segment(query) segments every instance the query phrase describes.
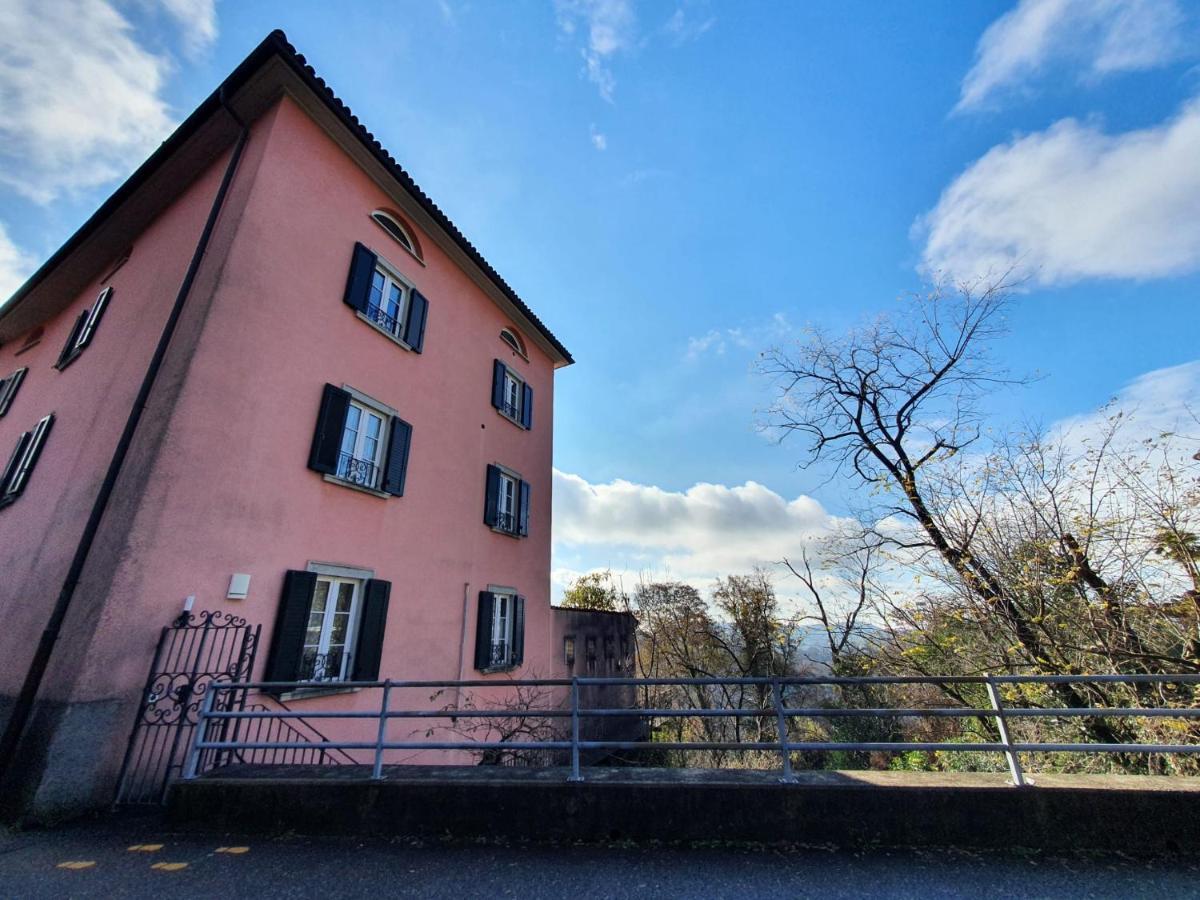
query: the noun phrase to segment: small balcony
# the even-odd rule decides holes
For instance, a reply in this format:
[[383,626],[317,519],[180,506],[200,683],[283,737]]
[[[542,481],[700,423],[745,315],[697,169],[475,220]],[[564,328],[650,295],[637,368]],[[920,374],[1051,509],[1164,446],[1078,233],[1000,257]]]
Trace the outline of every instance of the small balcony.
[[493,667],[503,667],[511,664],[511,644],[507,641],[493,642],[490,649],[490,660],[489,665]]
[[337,472],[337,477],[342,480],[363,487],[373,489],[377,488],[380,470],[374,462],[356,458],[343,452],[339,457]]
[[337,648],[323,654],[307,649],[303,652],[297,681],[324,683],[344,680],[349,673],[350,654],[343,648]]
[[382,329],[397,337],[400,335],[401,325],[400,321],[396,318],[386,313],[381,307],[373,305],[368,305],[364,314],[370,321]]

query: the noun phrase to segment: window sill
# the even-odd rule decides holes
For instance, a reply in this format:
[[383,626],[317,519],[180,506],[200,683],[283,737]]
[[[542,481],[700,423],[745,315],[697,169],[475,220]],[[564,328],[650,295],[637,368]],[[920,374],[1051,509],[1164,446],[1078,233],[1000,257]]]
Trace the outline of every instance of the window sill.
[[483,674],[493,674],[511,672],[517,670],[520,666],[513,664],[506,664],[504,665],[491,666],[478,670]]
[[370,317],[360,311],[356,311],[356,316],[370,327],[402,348],[412,352],[412,347],[405,341],[377,323]]
[[315,685],[310,688],[299,688],[279,694],[279,699],[285,702],[343,694],[350,694],[357,693],[362,689],[355,687],[350,687],[335,683],[325,685]]
[[333,484],[367,494],[383,499],[391,499],[393,495],[373,488],[369,488],[325,473],[322,477],[325,482]]
[[512,531],[496,526],[490,526],[491,530],[495,533],[519,540],[525,536],[516,531]]
[[509,414],[500,408],[496,408],[496,413],[522,430],[527,430],[519,419]]

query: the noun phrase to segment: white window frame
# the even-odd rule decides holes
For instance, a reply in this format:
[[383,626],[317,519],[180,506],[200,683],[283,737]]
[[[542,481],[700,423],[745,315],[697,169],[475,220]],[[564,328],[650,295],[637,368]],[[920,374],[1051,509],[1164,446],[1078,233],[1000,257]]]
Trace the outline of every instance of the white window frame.
[[[499,470],[499,485],[497,495],[497,528],[506,533],[515,533],[519,530],[516,518],[520,500],[519,495],[519,485],[520,479],[504,470]],[[512,524],[512,528],[504,527],[505,517]]]
[[[410,305],[413,286],[391,266],[378,256],[373,274],[371,286],[368,292],[368,305],[362,316],[372,325],[390,337],[403,343],[402,334]],[[400,291],[400,302],[394,317],[387,311],[387,299],[393,287]],[[383,279],[383,288],[380,295],[380,299],[383,305],[377,306],[373,305],[375,280],[377,276]],[[392,326],[387,324],[383,317],[392,318]]]
[[[493,591],[493,609],[490,662],[492,668],[499,668],[511,666],[513,653],[516,601],[516,592],[506,591]],[[497,646],[503,646],[502,654],[497,656]]]
[[[339,453],[336,474],[338,480],[376,492],[381,484],[392,415],[389,411],[360,398],[358,394],[351,398],[339,445]],[[368,438],[363,427],[364,416],[372,416],[379,419],[380,424],[374,452],[370,458],[364,455],[364,449]],[[359,417],[353,445],[349,453],[345,449],[350,416],[349,409],[358,410]],[[344,468],[344,459],[348,455],[350,460],[372,466],[369,479],[355,473],[347,460]]]
[[500,412],[518,425],[522,423],[524,400],[524,381],[517,372],[505,366],[504,384],[503,388],[504,394],[504,405]]
[[[322,612],[322,622],[317,644],[313,645],[308,642],[308,623],[306,623],[305,640],[300,653],[303,661],[312,647],[318,656],[329,656],[333,627],[336,616],[336,601],[341,585],[351,585],[352,592],[342,656],[337,672],[332,674],[324,670],[321,677],[303,679],[304,683],[321,684],[346,681],[352,672],[353,654],[358,634],[365,582],[361,579],[319,574],[314,585],[314,604],[318,586],[323,583],[329,585],[325,608]],[[310,621],[313,613],[310,607]]]

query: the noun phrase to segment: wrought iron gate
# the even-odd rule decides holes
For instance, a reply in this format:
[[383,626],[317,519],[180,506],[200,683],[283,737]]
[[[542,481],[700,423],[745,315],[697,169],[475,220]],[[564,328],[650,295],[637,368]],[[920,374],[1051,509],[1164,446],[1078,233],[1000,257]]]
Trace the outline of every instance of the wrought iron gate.
[[[161,633],[119,777],[116,802],[120,804],[154,804],[162,801],[168,781],[179,773],[197,721],[199,708],[212,681],[249,682],[262,626],[247,624],[246,620],[217,610],[197,613],[185,612]],[[244,708],[246,691],[233,690],[219,692],[221,707],[227,711]]]

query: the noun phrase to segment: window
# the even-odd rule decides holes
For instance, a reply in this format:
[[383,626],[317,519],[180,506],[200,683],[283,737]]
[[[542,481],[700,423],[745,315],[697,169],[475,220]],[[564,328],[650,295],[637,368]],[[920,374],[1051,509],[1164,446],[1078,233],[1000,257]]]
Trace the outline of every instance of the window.
[[53,425],[54,417],[52,413],[40,420],[32,431],[28,431],[21,434],[4,468],[0,473],[0,507],[4,507],[16,500],[24,490],[40,454],[45,441]]
[[62,370],[78,357],[90,342],[113,295],[113,288],[109,286],[102,290],[90,310],[83,311],[77,319],[60,354],[55,367]]
[[530,486],[515,473],[496,465],[488,465],[487,470],[484,522],[495,530],[514,536],[523,537],[528,535],[528,527],[530,496]]
[[507,328],[500,331],[500,338],[522,357],[528,359],[523,340],[516,332]]
[[596,638],[593,636],[588,636],[585,643],[586,649],[585,662],[586,660],[586,671],[588,675],[595,675],[597,668],[596,645]]
[[525,611],[525,599],[509,588],[482,591],[480,595],[476,635],[476,668],[482,671],[516,668],[523,663]]
[[309,460],[309,467],[333,480],[369,491],[403,497],[413,428],[393,410],[351,389],[325,384]]
[[397,242],[420,260],[421,256],[416,242],[407,228],[394,216],[382,210],[376,210],[372,215],[372,219]]
[[298,681],[344,681],[350,669],[354,634],[359,611],[362,582],[343,578],[317,577],[302,651]]
[[497,359],[493,366],[492,405],[504,416],[518,425],[528,430],[532,428],[532,416],[533,394],[532,390],[518,372]]
[[383,446],[383,431],[386,414],[372,409],[356,401],[351,401],[346,415],[336,473],[337,478],[364,487],[375,489],[379,486],[381,474],[381,458]]
[[27,368],[20,368],[7,377],[0,380],[0,418],[6,414],[27,372]]
[[384,269],[377,267],[372,276],[371,290],[365,315],[372,322],[395,337],[401,337],[404,321],[404,312],[407,306],[408,287],[397,280]]
[[344,297],[345,304],[353,308],[361,319],[403,346],[417,353],[422,353],[429,301],[393,267],[385,262],[363,244],[357,243],[354,249]]
[[273,631],[264,680],[292,684],[375,680],[379,676],[391,584],[379,579],[326,574],[327,571],[361,571],[321,565],[326,572],[290,570],[285,576],[282,596]]

